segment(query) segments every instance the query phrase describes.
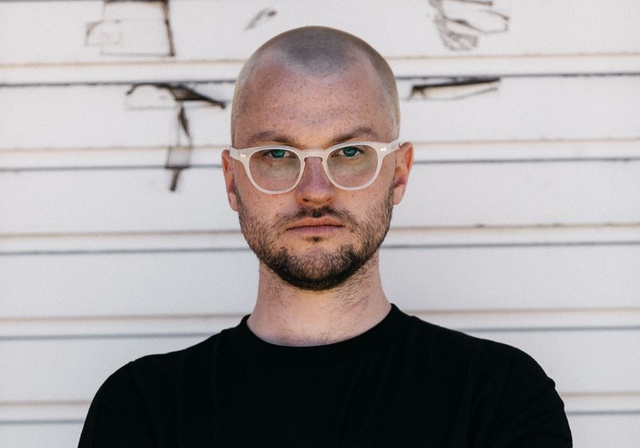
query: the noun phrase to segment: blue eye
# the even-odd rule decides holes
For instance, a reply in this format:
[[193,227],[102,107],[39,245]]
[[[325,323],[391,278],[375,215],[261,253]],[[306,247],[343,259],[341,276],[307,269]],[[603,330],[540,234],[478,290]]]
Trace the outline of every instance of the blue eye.
[[285,157],[287,153],[287,151],[282,149],[276,149],[268,151],[267,155],[275,159],[280,159]]
[[361,152],[360,149],[354,146],[349,146],[347,147],[341,148],[342,155],[346,157],[354,157],[358,155]]

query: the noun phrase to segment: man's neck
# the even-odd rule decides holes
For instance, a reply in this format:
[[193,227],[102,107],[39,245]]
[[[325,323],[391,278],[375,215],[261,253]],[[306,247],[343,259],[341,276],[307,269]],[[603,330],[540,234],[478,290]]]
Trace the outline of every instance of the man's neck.
[[258,298],[256,305],[248,321],[248,326],[255,335],[268,342],[281,345],[296,346],[310,346],[331,344],[352,338],[367,331],[383,320],[390,310],[391,306],[383,292],[376,262],[374,266],[364,266],[361,271],[338,288],[323,292],[305,291],[287,284],[265,266],[260,265],[260,280]]

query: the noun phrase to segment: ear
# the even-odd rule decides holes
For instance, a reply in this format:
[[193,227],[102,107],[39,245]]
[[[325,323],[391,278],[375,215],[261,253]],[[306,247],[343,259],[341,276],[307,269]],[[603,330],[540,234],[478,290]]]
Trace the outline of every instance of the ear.
[[398,205],[404,197],[410,172],[413,164],[413,146],[411,142],[406,142],[401,145],[397,152],[394,185],[394,190],[393,201],[394,205]]
[[234,211],[237,211],[237,196],[236,187],[234,179],[234,161],[231,157],[227,148],[222,153],[222,168],[225,181],[226,188],[228,200],[229,204]]

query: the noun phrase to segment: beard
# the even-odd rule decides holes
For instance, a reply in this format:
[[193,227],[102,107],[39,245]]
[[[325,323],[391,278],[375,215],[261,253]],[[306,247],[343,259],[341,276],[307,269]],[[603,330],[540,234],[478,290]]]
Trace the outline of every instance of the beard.
[[[340,211],[328,206],[317,208],[301,207],[296,213],[289,215],[277,215],[274,222],[264,222],[245,207],[239,195],[237,195],[237,206],[241,230],[248,244],[260,261],[287,283],[300,289],[312,291],[324,291],[333,289],[343,284],[361,269],[377,252],[389,229],[393,207],[393,184],[384,202],[375,207],[367,213],[365,220],[358,222],[348,211]],[[328,216],[337,219],[350,231],[354,238],[354,243],[341,245],[336,251],[320,250],[307,254],[294,255],[285,247],[279,245],[278,239],[285,231],[289,223],[306,218],[319,218]],[[317,245],[324,238],[314,237],[307,241]]]

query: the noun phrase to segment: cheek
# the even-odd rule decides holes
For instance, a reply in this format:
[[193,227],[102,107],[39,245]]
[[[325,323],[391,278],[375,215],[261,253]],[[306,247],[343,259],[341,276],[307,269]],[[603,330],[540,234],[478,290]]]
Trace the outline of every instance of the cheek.
[[348,199],[338,208],[342,208],[349,212],[362,224],[367,223],[371,225],[375,225],[380,222],[386,220],[387,210],[393,198],[393,179],[383,178],[379,178],[373,185],[366,189],[354,192],[359,193]]
[[279,213],[286,209],[280,196],[283,195],[271,195],[258,191],[249,180],[246,178],[237,182],[236,191],[238,207],[238,211],[242,210],[244,216],[248,219],[270,223],[275,219]]
[[243,206],[252,210],[255,206],[256,201],[259,204],[262,200],[258,197],[262,195],[262,193],[254,187],[244,170],[241,165],[235,172],[233,184],[233,189],[238,207]]

